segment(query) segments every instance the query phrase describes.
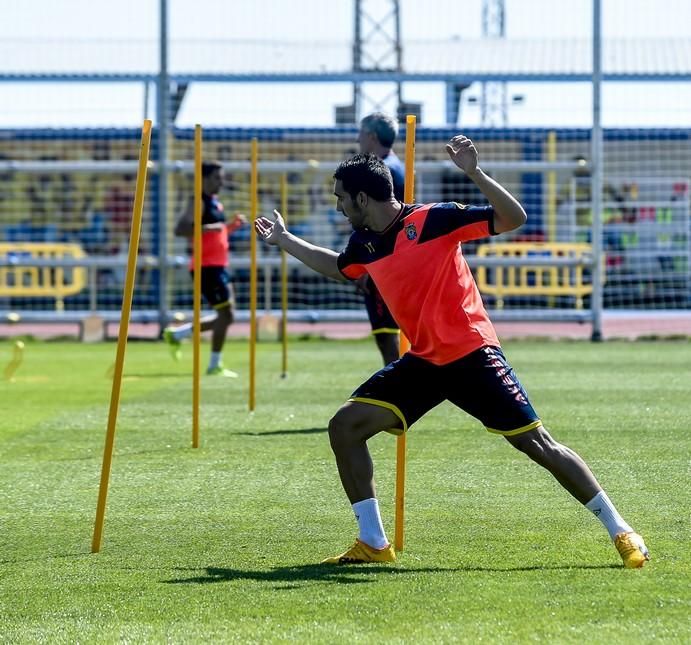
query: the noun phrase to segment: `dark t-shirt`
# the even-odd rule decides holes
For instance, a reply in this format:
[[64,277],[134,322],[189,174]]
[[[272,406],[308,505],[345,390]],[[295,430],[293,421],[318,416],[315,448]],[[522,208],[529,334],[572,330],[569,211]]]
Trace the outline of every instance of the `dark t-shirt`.
[[392,150],[383,160],[389,169],[391,173],[393,181],[394,193],[395,198],[399,201],[404,201],[404,190],[405,170],[404,165],[398,157]]

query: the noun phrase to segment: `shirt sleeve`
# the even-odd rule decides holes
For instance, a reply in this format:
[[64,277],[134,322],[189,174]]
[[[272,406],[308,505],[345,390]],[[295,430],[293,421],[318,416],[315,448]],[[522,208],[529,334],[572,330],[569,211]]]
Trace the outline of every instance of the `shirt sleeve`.
[[223,223],[225,222],[225,216],[222,203],[213,197],[207,201],[203,199],[202,206],[202,225],[208,224]]
[[450,236],[456,243],[485,238],[496,234],[494,230],[494,208],[490,206],[481,206],[465,205],[454,202],[437,203],[431,208],[427,216],[424,228],[420,238],[420,243],[444,236]]
[[368,272],[362,256],[360,249],[363,245],[354,234],[350,239],[347,246],[340,254],[337,259],[337,265],[340,272],[349,280],[355,280]]

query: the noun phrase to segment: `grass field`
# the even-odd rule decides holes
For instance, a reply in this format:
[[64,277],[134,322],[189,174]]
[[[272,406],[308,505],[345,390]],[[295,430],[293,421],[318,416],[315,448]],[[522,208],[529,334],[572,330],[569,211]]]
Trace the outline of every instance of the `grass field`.
[[[289,378],[280,379],[280,346],[271,343],[258,346],[257,411],[247,412],[247,344],[229,342],[226,362],[243,374],[239,381],[203,378],[201,448],[191,449],[191,390],[189,346],[183,363],[174,364],[161,343],[133,343],[128,347],[102,548],[99,554],[90,554],[110,392],[106,373],[115,355],[115,344],[29,343],[15,382],[0,381],[0,643],[277,642],[352,643],[618,643],[691,643],[691,563],[689,472],[691,404],[691,344],[683,342],[606,343],[512,342],[504,348],[550,431],[585,457],[626,519],[644,535],[653,559],[643,570],[624,570],[604,528],[540,469],[451,405],[443,404],[414,426],[409,435],[406,547],[395,566],[320,567],[319,560],[348,546],[357,533],[354,517],[339,484],[325,429],[332,412],[379,363],[374,343],[367,341],[295,341],[290,348]],[[385,524],[392,539],[395,442],[389,434],[370,441]],[[11,358],[11,343],[0,343],[1,368]]]

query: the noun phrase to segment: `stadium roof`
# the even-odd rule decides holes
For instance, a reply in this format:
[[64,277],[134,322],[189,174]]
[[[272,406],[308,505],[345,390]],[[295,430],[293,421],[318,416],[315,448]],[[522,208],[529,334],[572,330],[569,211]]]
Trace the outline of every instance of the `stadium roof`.
[[[592,45],[589,39],[455,39],[447,41],[408,41],[403,52],[403,70],[399,71],[384,67],[358,72],[351,70],[352,43],[327,41],[296,42],[292,41],[195,41],[173,40],[169,47],[169,73],[173,79],[184,80],[251,82],[273,81],[277,82],[304,81],[324,82],[343,81],[424,81],[447,80],[466,82],[489,80],[562,81],[590,81],[592,66]],[[156,78],[159,58],[158,44],[155,40],[107,41],[106,40],[48,41],[5,40],[0,44],[0,81],[81,80],[150,80]],[[650,80],[691,80],[691,39],[608,39],[603,42],[603,73],[605,80],[645,81]]]

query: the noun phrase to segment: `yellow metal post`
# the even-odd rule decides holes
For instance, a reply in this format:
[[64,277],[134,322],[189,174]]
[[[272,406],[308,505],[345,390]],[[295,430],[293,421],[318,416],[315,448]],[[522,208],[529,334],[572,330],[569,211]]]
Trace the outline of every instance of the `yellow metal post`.
[[194,138],[194,167],[193,256],[193,297],[194,301],[193,314],[193,399],[192,422],[192,448],[198,448],[200,441],[200,406],[201,320],[201,266],[202,244],[202,130],[201,124],[196,124]]
[[[547,221],[548,241],[552,242],[556,241],[556,225],[557,203],[557,176],[556,171],[552,170],[547,172]],[[557,157],[557,136],[555,131],[550,131],[547,136],[547,158],[548,162],[555,162]]]
[[[394,546],[397,551],[402,551],[404,546],[405,483],[406,469],[406,433],[397,436],[396,465],[395,514]],[[406,128],[404,202],[411,203],[414,199],[414,179],[416,117],[413,115],[406,115]],[[401,356],[410,349],[409,341],[402,332],[400,338],[400,350]]]
[[22,363],[24,354],[24,342],[20,340],[15,340],[13,351],[13,356],[7,365],[4,370],[4,379],[12,383],[15,380],[14,375]]
[[[256,235],[250,234],[250,254],[251,258],[250,269],[250,351],[249,410],[253,412],[255,408],[256,356],[257,330],[257,317],[256,313],[257,305],[257,244]],[[256,220],[258,213],[258,143],[257,138],[253,138],[251,142],[250,201],[251,223]]]
[[[282,312],[281,323],[282,355],[282,368],[281,375],[284,379],[287,375],[287,360],[288,356],[287,349],[287,320],[288,300],[287,277],[287,253],[282,248],[281,253],[281,308]],[[286,227],[288,222],[288,201],[287,178],[285,173],[282,173],[280,183],[281,205],[281,211]]]
[[[550,242],[555,242],[557,238],[557,172],[552,170],[547,173],[547,240]],[[557,137],[556,132],[552,130],[547,134],[547,158],[548,162],[555,162],[557,158]],[[551,296],[548,299],[548,307],[555,307],[555,298]]]
[[100,549],[109,479],[111,467],[123,369],[133,294],[142,218],[151,136],[152,120],[146,119],[143,124],[138,167],[128,254],[128,261],[122,302],[122,306],[108,420],[94,531],[92,542],[92,553],[98,553]]

